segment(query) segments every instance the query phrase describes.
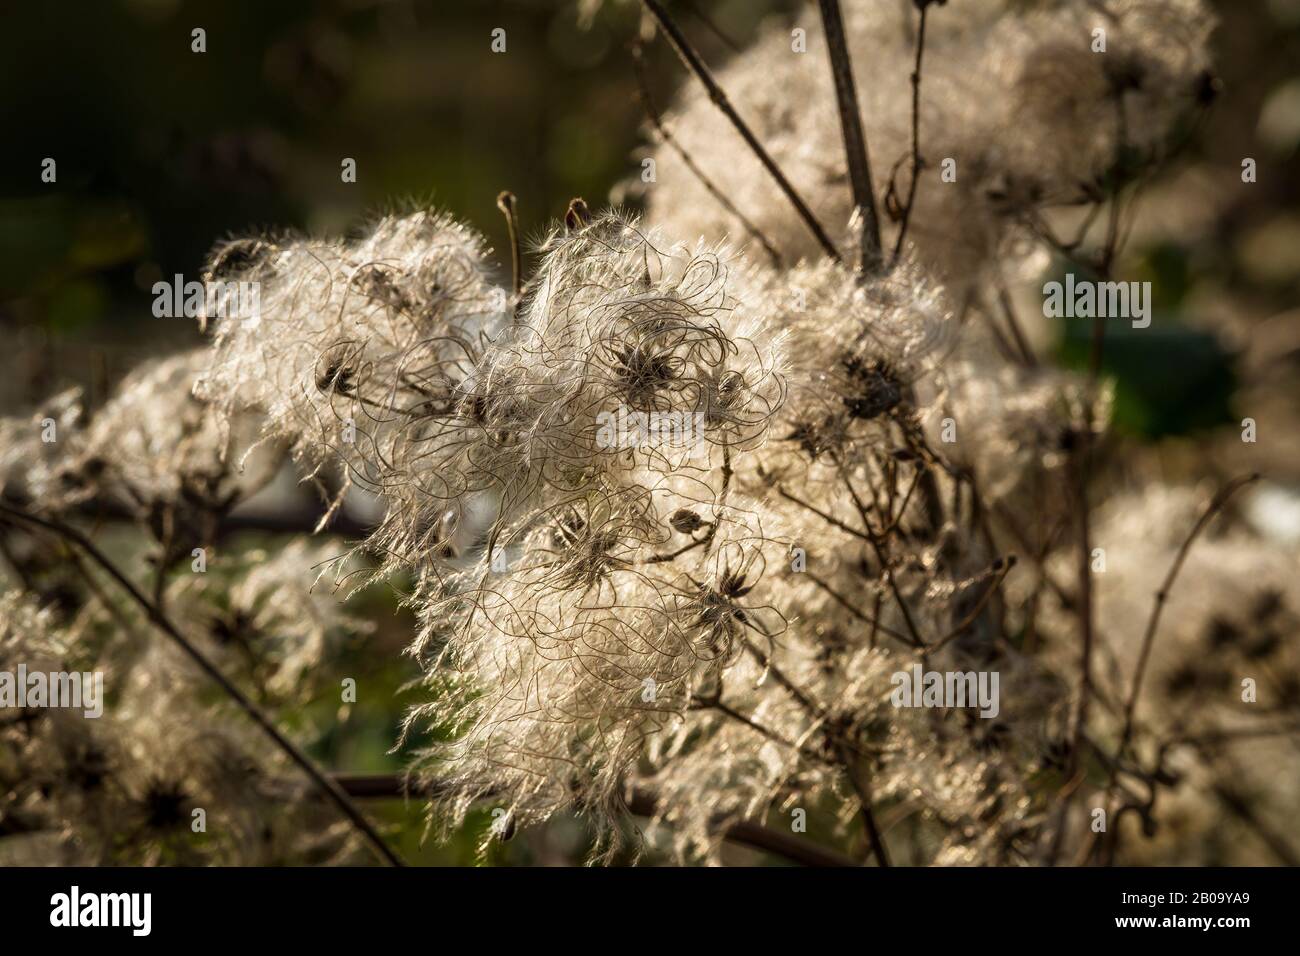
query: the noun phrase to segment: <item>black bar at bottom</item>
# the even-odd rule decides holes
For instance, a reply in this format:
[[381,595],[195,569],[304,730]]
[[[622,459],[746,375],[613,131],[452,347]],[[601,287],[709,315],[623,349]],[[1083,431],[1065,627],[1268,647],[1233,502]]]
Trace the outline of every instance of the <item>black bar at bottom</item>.
[[883,942],[928,946],[945,942],[1076,941],[1137,936],[1186,942],[1193,934],[1215,945],[1235,945],[1254,932],[1295,933],[1297,905],[1294,871],[1286,869],[868,869],[829,871],[790,869],[587,869],[560,870],[454,869],[395,870],[365,869],[16,869],[0,870],[0,938],[10,945],[31,938],[101,940],[129,946],[142,941],[275,944],[485,946],[497,951],[513,943],[605,941],[610,945],[688,933],[693,946],[712,938],[731,944],[773,933],[827,943],[842,931],[874,950]]

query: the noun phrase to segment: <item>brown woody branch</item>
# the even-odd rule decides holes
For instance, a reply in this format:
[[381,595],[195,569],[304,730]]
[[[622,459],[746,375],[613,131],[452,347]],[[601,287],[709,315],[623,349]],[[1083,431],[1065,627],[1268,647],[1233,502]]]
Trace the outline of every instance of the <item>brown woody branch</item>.
[[860,110],[839,0],[819,0],[824,33],[827,43],[841,124],[853,201],[861,226],[860,269],[868,274],[878,271],[882,264],[882,246],[878,213],[871,178],[867,143],[863,131]]

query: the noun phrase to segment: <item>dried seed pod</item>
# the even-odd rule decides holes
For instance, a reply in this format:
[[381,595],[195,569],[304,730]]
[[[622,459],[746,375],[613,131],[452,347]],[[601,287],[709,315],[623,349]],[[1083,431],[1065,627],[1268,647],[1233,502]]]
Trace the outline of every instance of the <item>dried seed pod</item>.
[[705,523],[695,511],[685,508],[680,508],[669,517],[669,522],[673,529],[682,534],[690,534],[702,527]]

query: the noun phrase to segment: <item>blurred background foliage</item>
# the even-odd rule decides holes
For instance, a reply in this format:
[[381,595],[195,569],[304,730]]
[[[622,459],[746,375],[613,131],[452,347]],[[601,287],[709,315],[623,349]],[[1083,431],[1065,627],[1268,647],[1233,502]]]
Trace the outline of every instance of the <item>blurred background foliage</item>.
[[[626,44],[640,27],[636,5],[610,2],[584,30],[575,0],[351,0],[256,3],[104,0],[97,2],[6,5],[0,37],[6,141],[0,172],[0,332],[24,351],[17,376],[0,387],[0,408],[36,400],[65,378],[102,388],[134,362],[137,347],[150,354],[198,341],[192,322],[152,317],[150,286],[161,278],[195,277],[215,240],[262,229],[342,232],[369,215],[412,201],[435,203],[474,225],[502,250],[507,233],[494,199],[503,188],[516,192],[525,236],[538,236],[575,195],[601,204],[617,181],[640,171],[632,157],[642,119]],[[708,7],[739,44],[781,0],[737,0]],[[665,98],[679,78],[677,64],[663,49],[650,65]],[[716,61],[726,45],[679,3],[702,48]],[[57,184],[42,184],[38,171],[45,156],[57,159]],[[356,159],[357,182],[342,183],[339,166],[345,157]],[[192,28],[207,30],[207,53],[191,53]],[[491,30],[506,29],[507,52],[491,53]]]
[[[142,358],[198,344],[194,322],[153,316],[151,284],[178,273],[195,279],[214,240],[261,229],[341,232],[374,213],[410,201],[435,203],[477,227],[502,251],[507,234],[494,200],[501,189],[515,191],[526,237],[539,235],[575,195],[602,204],[641,169],[633,154],[645,131],[627,44],[642,28],[637,3],[607,0],[588,26],[580,26],[577,0],[205,0],[89,0],[81,2],[6,4],[0,15],[0,98],[5,147],[0,151],[0,413],[15,413],[68,384],[82,385],[92,412],[119,378]],[[1293,330],[1300,271],[1300,0],[1215,0],[1223,22],[1217,41],[1223,94],[1167,181],[1152,190],[1117,277],[1152,281],[1156,321],[1140,334],[1117,328],[1106,346],[1107,371],[1117,380],[1117,423],[1131,441],[1192,440],[1241,418],[1250,336],[1282,316]],[[332,701],[283,718],[327,765],[354,773],[399,770],[402,753],[390,753],[416,670],[399,655],[411,628],[390,594],[372,591],[361,599],[380,628],[342,662],[341,672],[358,678],[359,702],[337,711]],[[795,0],[673,0],[669,5],[710,63],[720,63],[751,39],[766,16],[794,17]],[[417,863],[470,863],[490,811],[446,847],[424,840],[419,800],[370,804],[400,831],[401,850]],[[573,820],[522,835],[492,851],[491,863],[536,864],[580,860],[588,836]],[[685,80],[681,66],[659,40],[646,64],[660,104]],[[1067,324],[1054,332],[1062,361],[1084,362],[1086,331]],[[1259,161],[1259,183],[1225,190],[1246,155]],[[191,29],[206,29],[207,53],[191,53]],[[43,158],[57,160],[57,183],[40,182]],[[357,183],[341,183],[340,162],[356,159]],[[491,30],[506,29],[507,52],[491,53]],[[250,547],[274,543],[251,535]]]

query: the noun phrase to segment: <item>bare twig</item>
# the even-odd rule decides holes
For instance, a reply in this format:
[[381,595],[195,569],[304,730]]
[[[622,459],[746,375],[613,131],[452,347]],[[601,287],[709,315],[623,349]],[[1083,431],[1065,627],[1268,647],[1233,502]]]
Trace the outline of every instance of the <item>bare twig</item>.
[[522,286],[522,258],[517,216],[517,201],[513,193],[507,190],[499,193],[496,203],[506,220],[511,251],[513,303],[517,309]]
[[770,656],[746,638],[741,638],[742,645],[762,668],[763,672],[771,675],[779,686],[785,689],[805,710],[813,718],[819,720],[825,717],[825,709],[805,690],[789,677],[771,660]]
[[[1077,776],[1079,771],[1079,741],[1086,728],[1089,703],[1093,693],[1092,662],[1094,640],[1093,595],[1091,564],[1091,518],[1089,496],[1094,442],[1093,419],[1095,410],[1094,391],[1102,369],[1105,339],[1105,317],[1095,317],[1092,325],[1088,369],[1088,394],[1072,478],[1078,525],[1078,572],[1079,589],[1077,610],[1081,640],[1080,687],[1070,735],[1067,777]],[[1112,192],[1104,245],[1094,264],[1102,280],[1109,280],[1121,241],[1122,182]],[[1122,99],[1116,102],[1119,128],[1117,162],[1128,139]],[[1059,824],[1053,843],[1053,857],[1060,846],[1069,800],[1062,799],[1059,811]]]
[[998,301],[1023,362],[1030,367],[1036,367],[1038,363],[1017,318],[1011,298],[1004,279],[1000,273],[997,278],[998,284]]
[[[1078,864],[1086,863],[1097,849],[1104,845],[1107,863],[1113,862],[1119,839],[1119,828],[1113,825],[1124,808],[1117,799],[1120,772],[1141,773],[1132,768],[1125,770],[1121,765],[1135,729],[1135,714],[1144,674],[1164,604],[1191,547],[1195,540],[1236,491],[1258,479],[1259,475],[1248,475],[1232,480],[1217,493],[1183,542],[1156,596],[1156,601],[1146,627],[1130,693],[1123,709],[1124,722],[1114,760],[1107,759],[1094,742],[1089,745],[1103,760],[1109,771],[1104,800],[1112,824],[1107,837],[1091,833],[1078,855]],[[1161,753],[1170,746],[1180,743],[1199,744],[1229,738],[1231,733],[1201,737],[1174,738],[1161,744]],[[1249,729],[1241,735],[1251,736]],[[1264,734],[1276,729],[1270,727]]]
[[[1124,708],[1124,720],[1116,753],[1117,762],[1110,772],[1106,794],[1108,812],[1113,813],[1118,774],[1118,760],[1122,760],[1134,733],[1136,710],[1146,670],[1163,611],[1171,590],[1194,543],[1215,516],[1239,490],[1257,481],[1260,476],[1255,473],[1233,479],[1217,492],[1183,541],[1156,595],[1152,611],[1148,619],[1134,672],[1133,680]],[[1112,827],[1107,845],[1106,857],[1113,859],[1119,836],[1119,827]]]
[[54,533],[79,548],[117,583],[145,613],[151,622],[168,637],[253,720],[292,761],[299,766],[342,812],[386,862],[394,866],[404,865],[344,791],[299,748],[281,733],[267,715],[219,670],[214,663],[182,634],[166,615],[153,603],[81,532],[57,519],[37,516],[0,502],[0,513],[10,522],[41,528]]
[[925,642],[921,637],[910,608],[902,594],[894,574],[890,556],[885,548],[884,543],[872,527],[867,506],[861,499],[841,461],[836,456],[835,461],[843,482],[858,512],[869,541],[880,565],[891,593],[904,619],[913,645],[918,648],[925,648]]
[[993,573],[993,578],[987,582],[986,587],[975,605],[962,620],[945,635],[937,641],[923,649],[923,653],[934,653],[966,631],[980,615],[1007,575],[1017,562],[1015,555],[1009,555],[994,561],[990,569]]
[[1090,505],[1088,495],[1092,448],[1092,426],[1090,405],[1079,444],[1074,467],[1071,471],[1078,537],[1077,562],[1078,597],[1075,609],[1078,619],[1080,639],[1080,683],[1071,722],[1065,777],[1071,781],[1077,781],[1060,799],[1058,811],[1058,823],[1052,845],[1053,860],[1061,848],[1070,800],[1081,781],[1081,739],[1086,732],[1089,706],[1093,691],[1092,663],[1094,643],[1094,627]]
[[852,527],[828,514],[815,506],[790,493],[782,487],[778,486],[776,490],[781,497],[801,506],[820,517],[833,526],[853,536],[866,541],[872,540],[868,534]]
[[768,739],[797,751],[805,756],[809,756],[797,742],[790,740],[776,731],[761,724],[752,718],[740,712],[718,699],[701,700],[697,698],[691,705],[702,709],[712,709],[745,726]]
[[704,172],[666,126],[653,100],[643,64],[643,54],[640,42],[632,45],[633,68],[638,82],[639,95],[648,119],[662,140],[674,150],[687,168],[722,207],[739,221],[752,238],[760,244],[776,267],[782,267],[782,259],[777,249],[749,218],[742,213]]
[[663,30],[682,61],[704,86],[711,100],[730,122],[780,188],[829,258],[839,262],[840,254],[820,223],[749,127],[736,111],[708,68],[678,26],[658,0],[642,0],[643,5]]
[[[233,534],[251,533],[312,535],[318,533],[328,533],[351,539],[366,538],[374,529],[373,525],[350,517],[340,509],[331,513],[316,507],[293,505],[273,511],[235,511],[222,514],[212,530],[212,541],[217,542]],[[94,522],[120,522],[135,523],[141,520],[138,513],[108,500],[91,500],[74,509],[76,514]]]
[[806,571],[807,578],[825,592],[839,605],[860,621],[871,626],[874,632],[882,632],[904,643],[913,644],[909,637],[897,631],[887,627],[879,621],[878,610],[879,606],[877,602],[877,616],[868,615],[859,609],[822,579],[811,571]]
[[818,0],[828,49],[839,112],[854,205],[861,224],[860,269],[868,274],[878,271],[882,264],[882,247],[879,220],[871,177],[867,142],[863,132],[860,111],[839,0]]
[[861,769],[858,759],[845,746],[841,746],[840,753],[849,782],[858,796],[861,805],[860,812],[871,852],[880,867],[890,867],[890,862],[882,836],[874,816],[872,795],[869,778]]
[[892,257],[892,264],[897,265],[901,255],[915,201],[923,161],[920,154],[919,138],[920,134],[920,90],[928,8],[928,4],[921,4],[919,11],[919,24],[915,46],[916,51],[913,71],[911,75],[912,94],[911,121],[912,126],[911,157],[911,178],[908,189],[908,195],[902,211],[899,229]]
[[685,5],[689,13],[697,19],[733,53],[741,52],[740,44],[722,29],[715,20],[704,12],[694,0],[685,0]]
[[1162,613],[1170,592],[1193,544],[1213,518],[1239,490],[1257,481],[1261,477],[1257,472],[1231,480],[1214,496],[1182,544],[1160,588],[1156,593],[1154,605],[1146,626],[1130,692],[1125,705],[1123,730],[1117,753],[1122,756],[1132,736],[1135,713],[1147,665]]

